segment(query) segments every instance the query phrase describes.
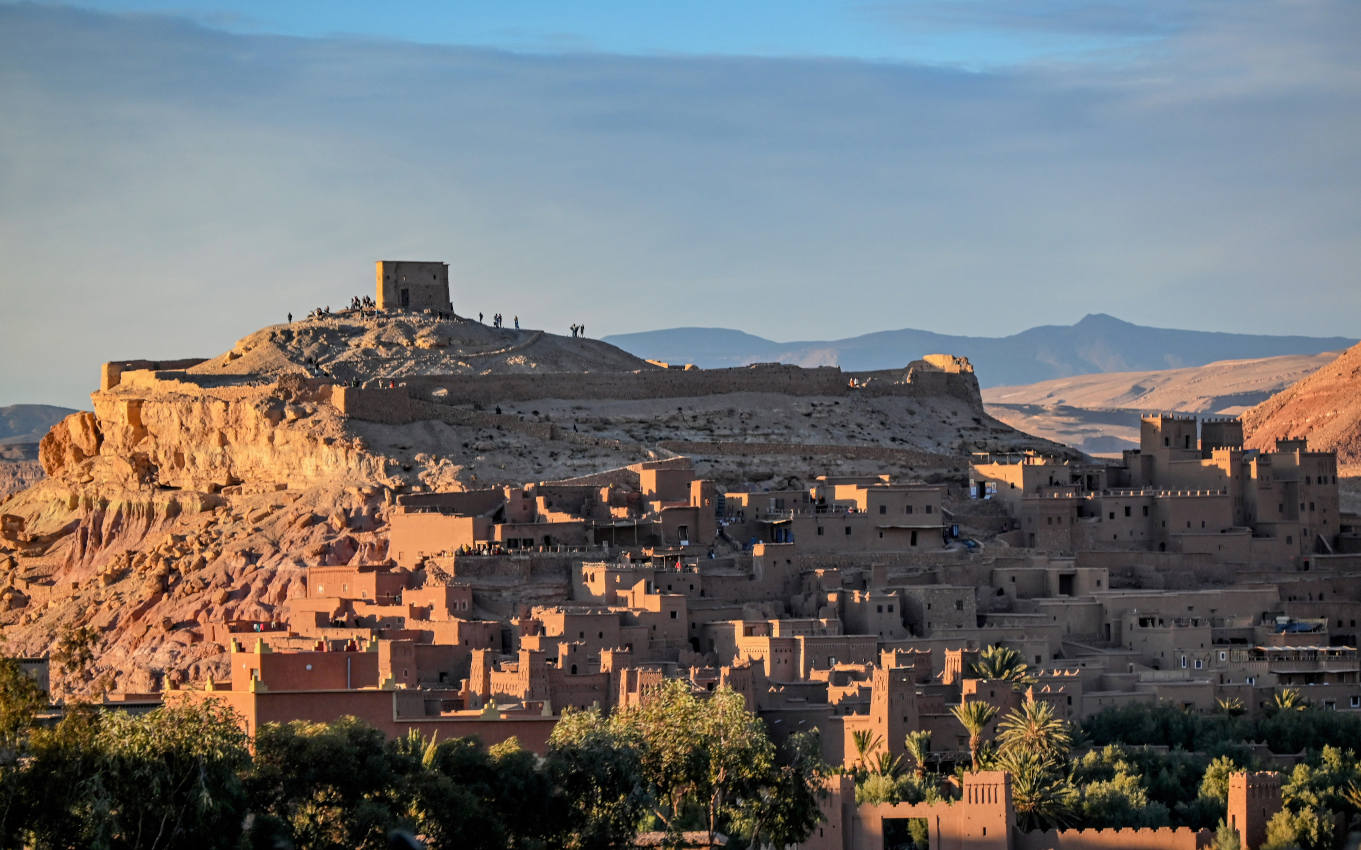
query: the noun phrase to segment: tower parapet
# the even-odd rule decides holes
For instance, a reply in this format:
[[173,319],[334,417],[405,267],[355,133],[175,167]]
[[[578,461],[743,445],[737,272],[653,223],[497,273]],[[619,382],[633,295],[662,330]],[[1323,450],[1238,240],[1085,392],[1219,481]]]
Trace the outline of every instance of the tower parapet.
[[452,308],[449,290],[448,263],[436,261],[381,260],[376,262],[376,298],[378,308],[384,310],[404,309],[411,310],[432,310],[451,313]]

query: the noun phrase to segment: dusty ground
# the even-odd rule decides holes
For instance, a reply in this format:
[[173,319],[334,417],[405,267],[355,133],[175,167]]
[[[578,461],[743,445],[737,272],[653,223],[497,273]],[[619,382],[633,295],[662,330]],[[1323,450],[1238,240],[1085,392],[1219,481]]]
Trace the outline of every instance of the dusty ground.
[[538,372],[627,371],[657,368],[611,345],[592,339],[565,337],[531,329],[500,329],[461,317],[445,319],[423,314],[390,315],[348,311],[321,318],[270,326],[239,340],[231,350],[188,371],[198,374],[249,375],[275,379],[283,374],[328,375],[342,381],[396,378],[426,374],[491,374],[507,372]]

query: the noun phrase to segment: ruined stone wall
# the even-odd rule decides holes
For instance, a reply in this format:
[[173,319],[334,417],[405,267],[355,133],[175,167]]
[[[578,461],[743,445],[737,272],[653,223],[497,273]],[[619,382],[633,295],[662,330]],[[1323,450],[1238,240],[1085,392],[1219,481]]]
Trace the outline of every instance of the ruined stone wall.
[[120,384],[122,375],[126,372],[147,370],[156,371],[187,369],[205,362],[206,358],[187,358],[176,360],[163,361],[141,360],[132,360],[107,362],[102,365],[100,391],[106,391]]
[[[913,366],[907,369],[847,373],[836,367],[803,368],[784,364],[760,364],[754,366],[704,370],[654,370],[630,372],[568,373],[540,374],[412,376],[405,381],[413,395],[430,396],[437,390],[446,390],[448,403],[470,402],[489,403],[531,400],[545,398],[582,398],[628,400],[695,397],[742,392],[767,392],[798,396],[844,396],[855,392],[869,395],[926,396],[951,395],[980,406],[977,381],[972,372],[947,372]],[[860,385],[855,389],[849,385],[853,379]]]

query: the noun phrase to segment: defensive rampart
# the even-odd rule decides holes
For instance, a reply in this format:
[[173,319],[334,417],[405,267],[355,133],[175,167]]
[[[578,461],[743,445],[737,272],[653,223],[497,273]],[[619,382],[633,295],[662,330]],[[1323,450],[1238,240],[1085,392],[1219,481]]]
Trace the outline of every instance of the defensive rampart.
[[604,372],[532,374],[411,376],[403,379],[412,396],[431,397],[441,390],[447,403],[473,402],[488,403],[554,398],[582,398],[623,400],[692,397],[743,392],[768,392],[799,396],[843,396],[858,392],[870,395],[955,395],[965,401],[978,401],[977,381],[971,371],[948,372],[920,360],[903,369],[847,373],[836,367],[803,368],[784,364],[768,364],[712,370],[653,370],[633,372]]
[[1015,850],[1197,850],[1211,846],[1214,840],[1214,833],[1208,830],[1193,830],[1187,827],[1177,828],[1149,828],[1099,829],[1016,832],[1014,844]]
[[686,441],[668,440],[657,443],[661,448],[685,455],[763,456],[770,455],[831,456],[849,459],[865,459],[927,467],[932,465],[953,467],[960,463],[957,457],[915,450],[863,445],[832,445],[785,443],[753,443],[729,441]]

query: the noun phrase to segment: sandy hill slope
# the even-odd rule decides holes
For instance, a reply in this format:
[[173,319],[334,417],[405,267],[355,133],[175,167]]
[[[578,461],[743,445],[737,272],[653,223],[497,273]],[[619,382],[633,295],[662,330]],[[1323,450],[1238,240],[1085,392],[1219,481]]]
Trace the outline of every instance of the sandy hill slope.
[[1056,379],[1029,385],[987,388],[981,393],[989,413],[1014,427],[1094,453],[1110,453],[1137,446],[1140,414],[1148,412],[1176,412],[1235,416],[1333,361],[1337,353],[1219,361],[1198,367],[1151,371],[1100,373]]
[[348,311],[323,317],[267,327],[239,340],[232,350],[189,370],[192,375],[246,375],[275,378],[285,375],[330,376],[341,382],[439,374],[486,374],[534,372],[632,371],[656,368],[645,361],[599,340],[558,336],[540,330],[497,328],[465,318],[445,319],[423,314],[388,314]]
[[45,654],[61,636],[92,628],[99,660],[90,668],[58,684],[61,692],[143,691],[171,680],[223,674],[225,648],[209,639],[209,625],[231,619],[271,619],[288,598],[300,595],[307,565],[383,562],[387,555],[387,520],[397,494],[571,478],[654,458],[690,456],[700,474],[726,487],[805,486],[818,474],[888,473],[911,480],[956,481],[967,475],[969,450],[1063,449],[1014,430],[985,413],[971,366],[948,358],[907,365],[853,389],[842,372],[770,367],[711,373],[659,369],[603,342],[532,331],[499,330],[465,320],[390,313],[338,315],[270,327],[243,338],[228,353],[187,367],[127,362],[105,371],[105,388],[92,395],[93,410],[69,415],[43,437],[39,457],[48,477],[0,502],[0,627],[10,652]]
[[1334,360],[1338,352],[1220,361],[1201,366],[1166,370],[1088,374],[1020,386],[992,387],[983,390],[982,396],[986,404],[1065,406],[1093,409],[1136,409],[1228,414],[1240,412],[1262,401]]
[[1243,417],[1249,447],[1270,448],[1278,438],[1307,437],[1310,448],[1337,451],[1339,465],[1356,469],[1361,463],[1361,344],[1347,350],[1331,362],[1246,412]]

